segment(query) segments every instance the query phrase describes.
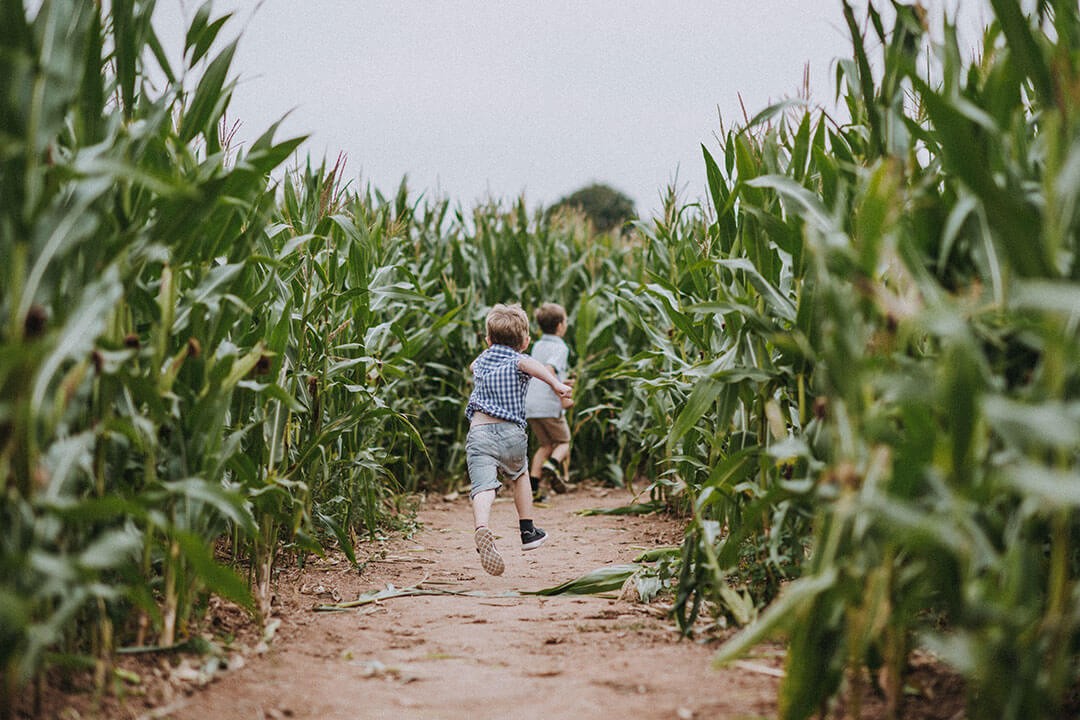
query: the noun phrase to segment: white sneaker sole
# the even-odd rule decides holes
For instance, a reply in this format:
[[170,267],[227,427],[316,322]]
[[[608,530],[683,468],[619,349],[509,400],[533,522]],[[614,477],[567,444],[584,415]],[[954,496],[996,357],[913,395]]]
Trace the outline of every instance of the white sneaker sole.
[[495,538],[493,532],[485,527],[477,529],[474,535],[474,541],[479,554],[482,568],[489,574],[499,576],[505,571],[505,565],[503,559],[495,545]]
[[522,545],[522,550],[526,551],[538,548],[544,544],[548,538],[547,533],[545,535],[536,540],[530,542]]

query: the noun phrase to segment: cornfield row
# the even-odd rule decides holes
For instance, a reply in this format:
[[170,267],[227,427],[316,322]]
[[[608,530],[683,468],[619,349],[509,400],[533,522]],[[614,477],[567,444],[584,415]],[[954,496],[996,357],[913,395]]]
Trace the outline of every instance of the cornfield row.
[[744,128],[724,129],[718,153],[704,149],[711,207],[681,206],[672,195],[663,214],[620,234],[595,234],[581,219],[528,211],[523,202],[472,208],[348,187],[342,164],[303,167],[269,181],[303,139],[276,140],[274,127],[247,149],[229,146],[232,45],[218,37],[227,20],[202,7],[187,32],[182,67],[171,67],[150,22],[153,2],[46,1],[32,14],[17,0],[0,0],[0,250],[4,259],[0,316],[0,717],[48,666],[89,667],[104,685],[116,649],[181,644],[214,592],[266,616],[275,564],[337,544],[354,560],[357,540],[399,522],[398,504],[407,492],[453,490],[463,481],[465,363],[480,349],[483,312],[496,301],[560,302],[568,308],[577,370],[574,467],[581,476],[637,485],[689,518],[675,591],[676,619],[689,633],[700,616],[748,626],[720,652],[730,659],[772,632],[790,643],[781,716],[804,719],[840,696],[853,713],[872,674],[900,714],[906,663],[915,647],[930,648],[966,677],[972,717],[1055,717],[1077,679],[1080,471],[1080,234],[1080,13],[1073,2],[1044,0],[1030,17],[1014,1],[997,0],[981,57],[965,60],[952,27],[932,46],[919,8],[899,5],[891,28],[871,6],[864,21],[844,5],[855,53],[836,67],[849,121],[792,102],[767,109]]

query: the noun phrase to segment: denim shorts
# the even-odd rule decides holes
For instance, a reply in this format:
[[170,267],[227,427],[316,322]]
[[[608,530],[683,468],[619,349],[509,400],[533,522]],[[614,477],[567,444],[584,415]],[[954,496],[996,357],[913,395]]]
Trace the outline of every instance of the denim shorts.
[[526,431],[516,424],[508,422],[475,425],[469,429],[466,441],[466,461],[471,484],[470,499],[485,490],[498,490],[501,485],[499,477],[500,472],[512,480],[527,472],[527,456],[528,444]]

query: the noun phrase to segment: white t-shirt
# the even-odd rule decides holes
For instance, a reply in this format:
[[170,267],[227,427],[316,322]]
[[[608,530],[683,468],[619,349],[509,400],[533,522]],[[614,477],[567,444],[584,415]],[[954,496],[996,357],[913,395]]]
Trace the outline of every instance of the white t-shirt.
[[[525,400],[525,418],[561,417],[564,411],[559,398],[548,384],[536,378],[529,379]],[[540,363],[554,368],[556,377],[561,381],[565,381],[568,370],[568,347],[560,336],[545,334],[537,340],[532,349],[531,356]]]

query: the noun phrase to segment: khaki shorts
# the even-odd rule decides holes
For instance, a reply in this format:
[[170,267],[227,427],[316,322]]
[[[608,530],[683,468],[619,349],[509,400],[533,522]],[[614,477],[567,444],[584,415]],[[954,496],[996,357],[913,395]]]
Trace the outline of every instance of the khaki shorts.
[[571,437],[569,427],[564,417],[555,418],[550,417],[546,418],[530,418],[526,421],[542,446],[554,446],[570,442]]

